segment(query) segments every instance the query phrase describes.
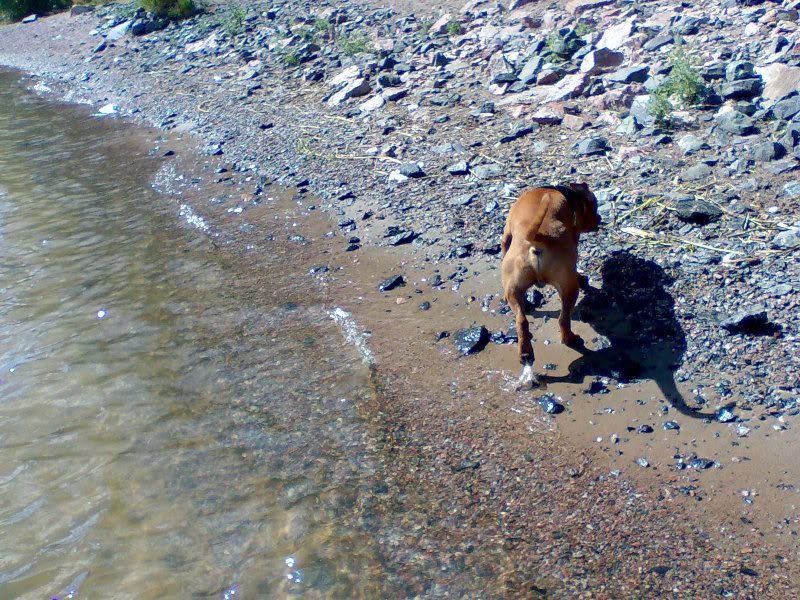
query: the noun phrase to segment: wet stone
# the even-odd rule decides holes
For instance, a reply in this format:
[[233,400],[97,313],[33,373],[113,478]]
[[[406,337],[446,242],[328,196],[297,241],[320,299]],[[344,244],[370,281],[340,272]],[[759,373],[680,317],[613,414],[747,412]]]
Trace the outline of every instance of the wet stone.
[[727,423],[732,422],[736,420],[736,416],[733,411],[736,404],[732,403],[720,408],[716,412],[716,420],[721,423]]
[[545,394],[538,399],[538,402],[543,409],[547,414],[559,414],[564,411],[564,406],[556,401],[554,394]]
[[484,326],[480,325],[457,331],[452,336],[453,342],[459,352],[464,355],[468,355],[478,352],[484,348],[488,342],[490,337],[488,331]]
[[666,430],[680,430],[680,426],[677,422],[669,420],[671,421],[668,421],[664,422],[663,427]]
[[431,306],[431,302],[425,301],[419,304],[419,310],[424,311],[430,310]]
[[386,292],[390,291],[394,289],[405,285],[405,280],[404,276],[400,275],[395,275],[388,278],[382,282],[378,286],[378,290],[381,292]]

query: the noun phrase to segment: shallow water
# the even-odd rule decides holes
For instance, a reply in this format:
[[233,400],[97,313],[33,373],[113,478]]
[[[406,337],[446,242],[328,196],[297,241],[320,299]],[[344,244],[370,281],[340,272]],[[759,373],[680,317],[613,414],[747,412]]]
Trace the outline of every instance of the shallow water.
[[260,294],[239,284],[247,277],[222,260],[204,233],[181,223],[179,205],[160,196],[149,186],[159,161],[147,155],[146,135],[112,120],[92,117],[85,110],[51,104],[24,91],[15,74],[0,73],[0,598],[88,597],[98,598],[227,597],[372,597],[389,586],[368,534],[349,524],[354,507],[376,465],[368,430],[357,414],[357,403],[371,393],[367,371],[357,350],[345,345],[340,331],[304,280],[285,276],[291,266],[277,263]]

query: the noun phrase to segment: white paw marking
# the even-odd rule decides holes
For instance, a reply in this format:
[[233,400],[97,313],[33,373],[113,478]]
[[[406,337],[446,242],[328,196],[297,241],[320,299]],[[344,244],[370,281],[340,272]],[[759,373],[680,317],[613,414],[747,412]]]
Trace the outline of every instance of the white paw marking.
[[519,379],[517,385],[517,390],[532,389],[540,384],[537,376],[533,370],[533,365],[529,364],[524,365]]

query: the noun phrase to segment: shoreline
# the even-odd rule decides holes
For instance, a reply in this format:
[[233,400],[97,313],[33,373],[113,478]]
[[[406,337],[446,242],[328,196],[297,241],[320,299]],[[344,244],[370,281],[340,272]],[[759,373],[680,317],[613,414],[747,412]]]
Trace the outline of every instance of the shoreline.
[[[511,348],[500,346],[468,359],[458,359],[447,342],[431,343],[437,329],[450,331],[475,321],[502,328],[503,315],[476,314],[481,298],[491,289],[493,258],[470,258],[470,268],[483,274],[462,281],[457,294],[430,288],[431,265],[425,261],[425,247],[413,246],[396,249],[372,249],[377,232],[367,234],[364,252],[344,253],[341,247],[350,234],[345,231],[330,239],[322,238],[323,222],[310,227],[318,231],[312,239],[345,272],[333,280],[334,294],[374,335],[369,343],[377,355],[382,397],[368,412],[384,416],[381,425],[396,457],[389,480],[406,494],[423,486],[439,490],[445,507],[427,507],[428,514],[416,515],[420,522],[435,521],[440,529],[435,537],[420,540],[433,556],[444,548],[454,555],[469,555],[470,538],[482,539],[479,533],[463,531],[462,519],[490,539],[484,540],[510,563],[521,561],[507,574],[503,595],[516,596],[531,583],[531,573],[544,565],[561,572],[552,579],[537,580],[535,587],[557,597],[591,589],[597,597],[627,591],[667,592],[680,583],[682,590],[711,590],[712,581],[725,575],[727,585],[753,593],[777,582],[767,580],[765,560],[774,562],[769,548],[748,547],[749,553],[734,559],[715,552],[705,536],[719,537],[719,532],[690,532],[691,524],[704,524],[696,515],[685,525],[683,508],[673,509],[673,499],[659,500],[648,490],[641,498],[637,488],[654,480],[631,472],[619,480],[608,476],[599,451],[585,443],[579,459],[565,454],[575,438],[559,433],[552,439],[544,438],[551,428],[568,428],[563,421],[544,416],[533,398],[515,398],[501,387],[516,373]],[[142,105],[135,113],[122,115],[129,119],[158,121],[177,132],[197,134],[189,124],[202,113],[203,102],[167,109],[178,114],[164,121],[158,94],[148,99],[131,97],[105,98],[123,106]],[[244,130],[292,128],[300,119],[276,108],[269,118],[274,127],[259,129],[265,120],[245,110],[236,117]],[[409,283],[385,297],[374,290],[378,281],[402,269]],[[238,156],[237,165],[260,163],[246,153],[247,141],[225,141],[223,159]],[[242,180],[238,187],[245,195],[258,195],[260,170],[232,174]],[[340,221],[380,206],[368,199],[343,208]],[[80,77],[73,73],[60,91],[73,101],[80,96]],[[313,169],[271,177],[279,183],[301,185]],[[634,535],[637,539],[628,556],[609,555],[610,540],[622,545]],[[335,199],[352,191],[334,193],[323,184],[319,189],[335,222]],[[674,558],[695,552],[679,572],[661,569]],[[311,194],[317,191],[316,180],[300,187],[300,197],[316,205]],[[292,163],[295,154],[285,142],[274,146],[282,153],[281,162]],[[616,499],[605,516],[594,502],[607,495]],[[418,331],[406,349],[395,345],[411,327]],[[579,388],[553,385],[560,396],[570,392],[580,399]],[[548,498],[564,500],[564,507],[536,506]],[[580,581],[586,560],[592,563],[590,581]],[[716,574],[703,573],[709,556],[714,556]],[[403,223],[401,216],[389,213],[381,224]],[[429,299],[434,309],[420,314],[418,303]],[[674,530],[664,539],[656,540],[667,521]],[[558,352],[553,355],[562,368],[572,359]],[[532,494],[528,488],[532,481],[541,481],[541,489]],[[491,492],[485,501],[476,487],[483,486]],[[391,310],[391,325],[385,325],[386,310]],[[750,569],[762,574],[754,578],[741,568]],[[426,364],[433,374],[420,371],[419,364]],[[210,207],[194,207],[200,216]],[[407,205],[401,188],[399,205]],[[401,472],[416,463],[416,472]],[[200,134],[203,145],[214,141]],[[558,565],[565,551],[571,558]],[[778,561],[783,574],[791,569]],[[440,262],[442,272],[453,264]],[[335,168],[329,178],[334,181],[338,173]],[[413,207],[415,191],[407,199]],[[584,498],[588,489],[597,496]],[[540,527],[549,534],[537,534]]]

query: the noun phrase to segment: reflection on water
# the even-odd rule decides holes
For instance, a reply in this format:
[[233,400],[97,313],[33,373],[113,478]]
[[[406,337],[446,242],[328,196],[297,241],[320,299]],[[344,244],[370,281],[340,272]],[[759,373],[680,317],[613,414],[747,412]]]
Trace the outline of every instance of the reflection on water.
[[340,332],[302,284],[276,275],[261,294],[239,293],[236,274],[220,263],[201,231],[176,226],[178,206],[167,206],[174,222],[150,208],[164,203],[147,186],[154,166],[131,130],[111,121],[99,121],[76,109],[54,106],[22,92],[14,75],[0,73],[0,597],[44,598],[52,595],[101,598],[221,597],[371,597],[388,586],[365,534],[344,525],[372,468],[367,431],[355,414],[355,404],[369,392],[366,372],[356,349],[343,347]]

